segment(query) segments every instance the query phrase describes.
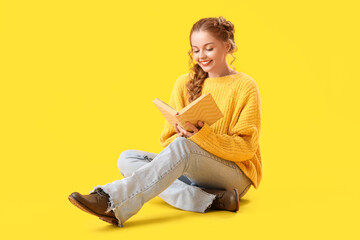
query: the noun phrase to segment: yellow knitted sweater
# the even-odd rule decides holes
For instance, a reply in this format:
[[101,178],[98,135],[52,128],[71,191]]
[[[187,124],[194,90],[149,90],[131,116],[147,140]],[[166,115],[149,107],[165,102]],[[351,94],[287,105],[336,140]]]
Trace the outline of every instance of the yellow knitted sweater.
[[[253,186],[257,189],[262,178],[262,164],[260,148],[261,108],[260,93],[256,81],[247,74],[241,72],[236,74],[219,77],[208,78],[204,81],[201,95],[204,95],[210,92],[224,116],[210,127],[207,123],[195,134],[188,138],[210,153],[226,160],[235,162],[244,173],[251,181]],[[185,86],[189,72],[179,76],[176,80],[168,104],[178,111],[189,104],[187,91]],[[174,127],[165,119],[165,125],[160,137],[160,144],[164,147],[168,146],[177,137],[177,133]]]

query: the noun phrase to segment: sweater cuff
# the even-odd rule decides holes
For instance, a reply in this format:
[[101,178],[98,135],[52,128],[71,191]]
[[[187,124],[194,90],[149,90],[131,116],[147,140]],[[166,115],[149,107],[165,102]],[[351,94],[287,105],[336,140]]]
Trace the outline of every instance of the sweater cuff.
[[203,127],[195,134],[188,138],[190,140],[191,140],[199,145],[198,143],[201,142],[205,142],[208,136],[212,131],[211,127],[206,123],[204,123]]

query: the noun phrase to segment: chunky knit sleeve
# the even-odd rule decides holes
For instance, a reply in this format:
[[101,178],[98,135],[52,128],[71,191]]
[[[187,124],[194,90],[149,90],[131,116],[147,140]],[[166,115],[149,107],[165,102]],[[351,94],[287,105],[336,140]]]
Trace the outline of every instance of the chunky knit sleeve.
[[250,84],[244,96],[239,99],[233,101],[239,101],[236,105],[238,109],[235,109],[234,114],[240,113],[238,119],[234,118],[236,122],[229,125],[234,127],[231,127],[228,132],[230,134],[221,134],[215,133],[209,125],[205,123],[203,127],[195,134],[188,138],[199,145],[201,147],[211,153],[221,158],[235,162],[245,161],[251,159],[255,154],[259,145],[259,141],[261,121],[261,107],[259,91],[256,84]]
[[[169,105],[175,109],[175,110],[179,111],[185,107],[185,103],[183,91],[185,89],[184,86],[184,78],[186,74],[182,75],[176,79],[169,101]],[[174,140],[176,139],[177,135],[177,133],[174,127],[165,119],[164,123],[164,127],[159,140],[161,146],[166,147]]]

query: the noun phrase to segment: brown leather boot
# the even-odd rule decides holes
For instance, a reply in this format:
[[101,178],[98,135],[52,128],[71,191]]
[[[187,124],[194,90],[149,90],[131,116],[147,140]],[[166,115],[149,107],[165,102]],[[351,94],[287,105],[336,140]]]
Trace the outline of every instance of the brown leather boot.
[[237,189],[236,188],[232,190],[217,189],[213,189],[201,188],[203,191],[216,195],[216,197],[212,203],[206,210],[207,212],[209,209],[220,210],[224,210],[236,212],[239,210],[239,193]]
[[107,209],[110,203],[109,200],[109,195],[104,192],[101,188],[97,188],[94,192],[88,195],[83,195],[77,192],[73,192],[72,194],[68,196],[69,201],[74,205],[84,211],[100,218],[100,219],[117,226],[118,225],[118,221],[113,211],[106,212]]

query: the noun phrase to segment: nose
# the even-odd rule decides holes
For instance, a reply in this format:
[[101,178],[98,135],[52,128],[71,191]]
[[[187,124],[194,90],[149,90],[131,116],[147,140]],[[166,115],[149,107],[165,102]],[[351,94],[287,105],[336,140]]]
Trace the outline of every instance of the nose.
[[204,51],[200,51],[199,58],[199,60],[206,60],[207,58],[207,57]]

